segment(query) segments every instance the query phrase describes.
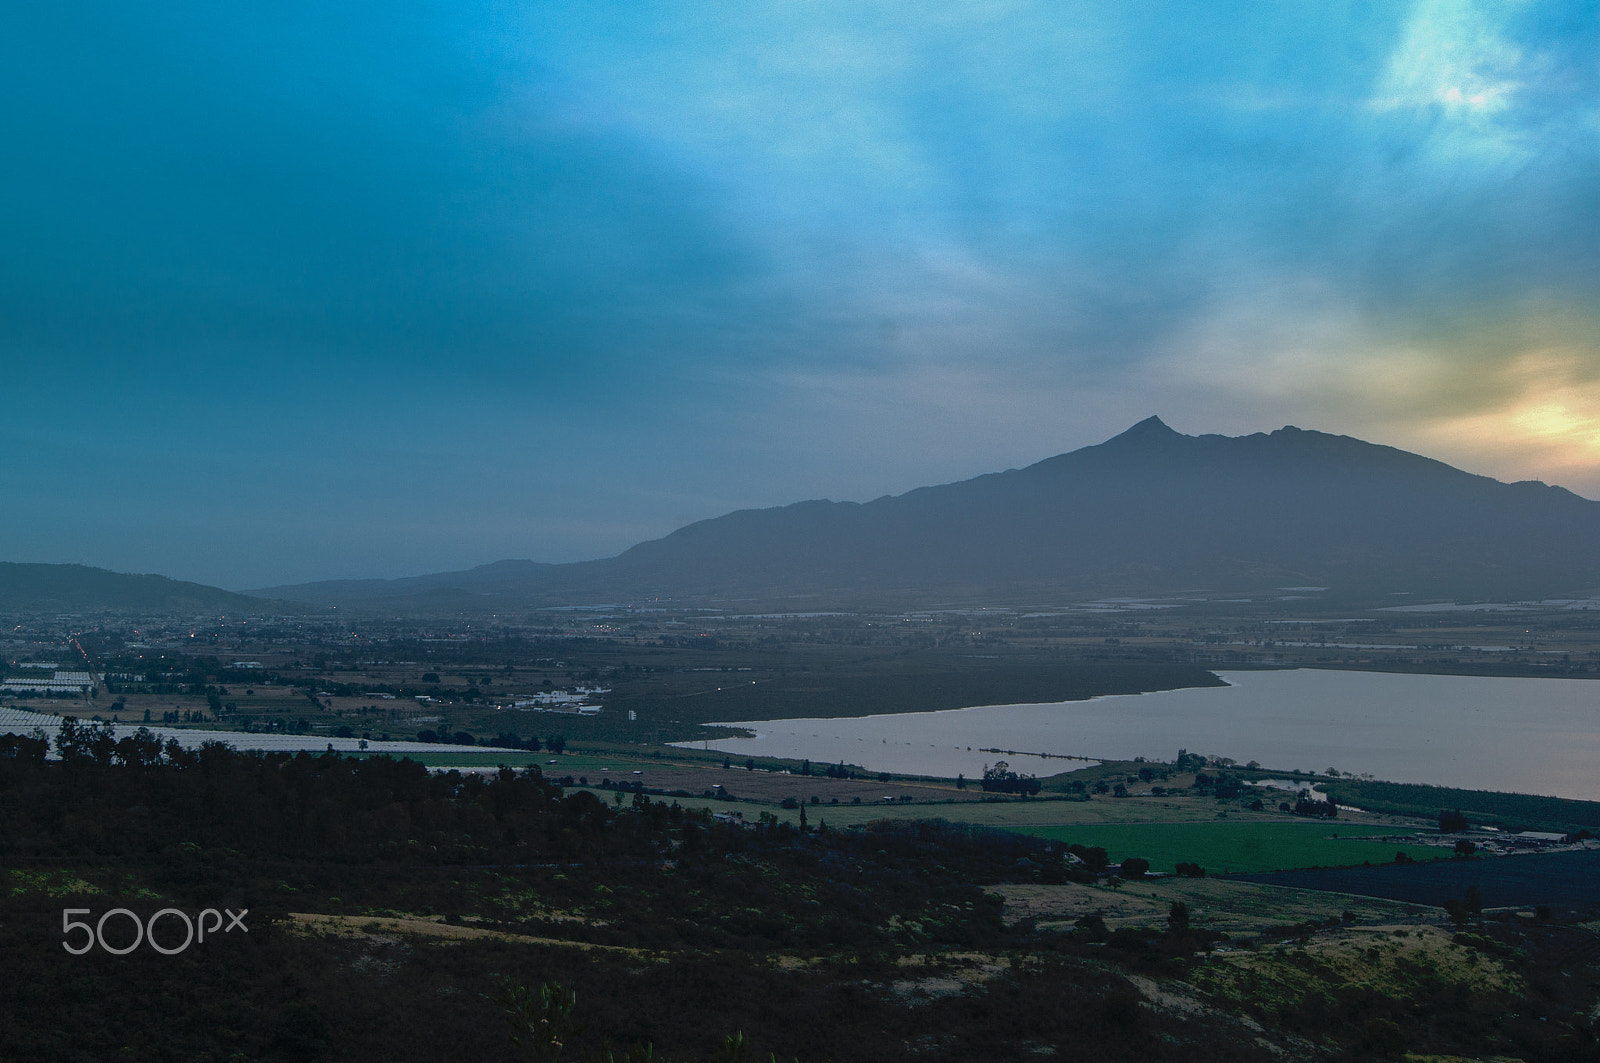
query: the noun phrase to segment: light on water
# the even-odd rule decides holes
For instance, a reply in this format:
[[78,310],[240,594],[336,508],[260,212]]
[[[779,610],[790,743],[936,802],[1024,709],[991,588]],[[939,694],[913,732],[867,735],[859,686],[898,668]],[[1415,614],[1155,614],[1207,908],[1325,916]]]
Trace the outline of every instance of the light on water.
[[976,778],[987,764],[1004,759],[1013,770],[1044,776],[1083,765],[1060,756],[1172,760],[1180,748],[1281,769],[1323,770],[1329,767],[1390,780],[1600,800],[1600,683],[1584,680],[1453,676],[1298,669],[1217,673],[1231,685],[1049,704],[1009,705],[845,719],[802,719],[737,723],[757,736],[713,741],[710,746],[740,757],[794,757],[821,763],[853,762],[875,771]]

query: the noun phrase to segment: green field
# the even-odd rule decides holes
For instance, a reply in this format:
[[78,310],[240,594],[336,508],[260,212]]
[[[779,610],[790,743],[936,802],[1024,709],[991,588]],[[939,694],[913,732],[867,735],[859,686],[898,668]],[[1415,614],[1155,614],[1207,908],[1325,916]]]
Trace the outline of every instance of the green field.
[[1421,862],[1447,855],[1447,850],[1436,847],[1364,840],[1357,835],[1393,832],[1320,823],[1264,822],[1196,822],[1192,823],[1161,823],[1013,826],[1019,832],[1085,846],[1103,846],[1114,862],[1137,856],[1149,860],[1153,871],[1172,871],[1177,862],[1198,863],[1210,873],[1241,873],[1314,867],[1390,863],[1398,850]]

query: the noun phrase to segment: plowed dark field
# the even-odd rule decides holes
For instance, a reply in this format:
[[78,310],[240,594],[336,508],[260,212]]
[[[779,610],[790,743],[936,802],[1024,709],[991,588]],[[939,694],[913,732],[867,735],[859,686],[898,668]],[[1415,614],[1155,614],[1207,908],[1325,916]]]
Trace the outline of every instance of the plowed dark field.
[[1320,869],[1233,876],[1246,881],[1347,893],[1439,906],[1447,899],[1461,899],[1469,887],[1476,887],[1486,907],[1532,906],[1541,904],[1582,909],[1600,907],[1600,849],[1340,869]]

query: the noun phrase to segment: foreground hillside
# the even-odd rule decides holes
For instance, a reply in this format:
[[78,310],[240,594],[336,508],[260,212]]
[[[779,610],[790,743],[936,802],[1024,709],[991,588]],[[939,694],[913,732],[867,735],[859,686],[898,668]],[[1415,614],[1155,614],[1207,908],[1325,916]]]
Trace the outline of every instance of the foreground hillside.
[[[0,1058],[78,1059],[503,1060],[1013,1060],[1047,1058],[1134,1060],[1398,1059],[1402,1052],[1551,1061],[1593,1058],[1596,961],[1593,933],[1548,919],[1462,915],[1463,931],[1446,925],[1439,910],[1315,894],[1206,880],[1146,887],[1126,861],[1122,879],[1098,879],[1064,842],[908,818],[844,828],[758,816],[743,828],[668,798],[554,786],[535,771],[432,775],[412,762],[168,749],[131,738],[108,747],[89,736],[52,762],[27,738],[8,739],[0,759],[0,943],[11,969],[0,991]],[[132,922],[165,910],[242,912],[245,926],[184,947],[180,914],[149,925],[167,954],[135,941]],[[74,956],[88,929],[64,930],[63,913],[98,925],[101,942]],[[1077,917],[1051,922],[1040,905],[1089,904]]]

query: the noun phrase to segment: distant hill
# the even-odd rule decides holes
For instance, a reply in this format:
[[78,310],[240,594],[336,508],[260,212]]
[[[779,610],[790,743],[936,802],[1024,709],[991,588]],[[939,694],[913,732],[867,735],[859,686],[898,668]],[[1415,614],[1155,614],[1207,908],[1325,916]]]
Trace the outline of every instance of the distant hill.
[[1600,588],[1600,504],[1540,482],[1504,483],[1394,448],[1294,427],[1240,437],[1181,435],[1153,416],[1110,440],[1017,469],[860,503],[817,500],[703,520],[604,560],[558,565],[514,561],[405,580],[317,583],[258,592],[309,602],[395,608],[453,601],[495,608],[705,596],[771,600],[792,595],[832,602],[1033,599],[1045,596],[1269,591],[1280,587],[1317,586],[1342,599],[1397,594],[1462,598],[1539,597]]
[[19,613],[50,612],[123,612],[147,614],[225,613],[259,613],[267,609],[292,611],[300,607],[281,602],[273,602],[196,583],[179,581],[158,575],[130,575],[82,565],[68,564],[29,564],[0,562],[0,612]]
[[408,602],[421,607],[457,608],[482,604],[484,598],[509,593],[519,596],[554,571],[565,566],[519,560],[504,560],[466,570],[392,579],[334,580],[266,588],[245,592],[258,597],[280,598],[320,605],[335,605],[369,601]]

